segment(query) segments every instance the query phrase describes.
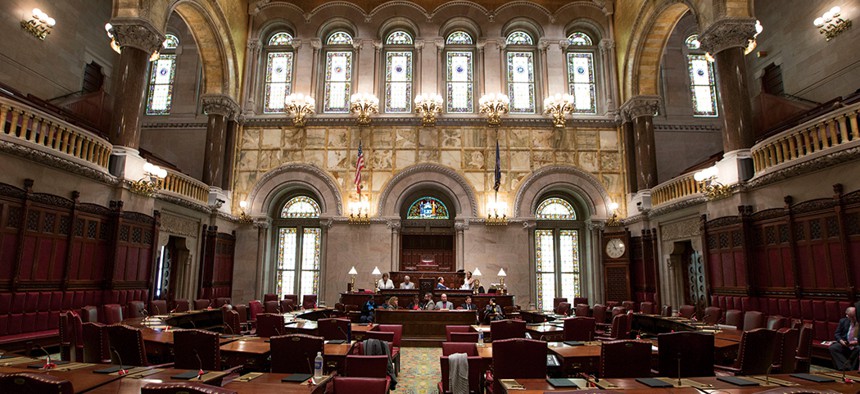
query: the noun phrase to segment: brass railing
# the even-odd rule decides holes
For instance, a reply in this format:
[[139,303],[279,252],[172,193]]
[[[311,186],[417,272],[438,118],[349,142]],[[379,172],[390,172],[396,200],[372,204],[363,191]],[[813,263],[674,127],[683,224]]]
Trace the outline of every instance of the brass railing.
[[167,176],[163,179],[159,180],[160,193],[168,192],[176,195],[182,198],[187,198],[204,205],[208,204],[209,186],[204,183],[189,176],[167,168]]
[[52,151],[61,156],[68,156],[90,164],[104,172],[108,172],[108,164],[112,147],[111,143],[95,134],[61,120],[57,117],[18,102],[0,96],[0,133],[6,140],[23,145],[28,145]]
[[860,140],[860,130],[858,130],[858,114],[860,110],[860,102],[826,114],[764,140],[752,147],[751,151],[757,176],[766,172],[771,168],[797,160],[801,160],[815,153],[836,149],[848,143]]
[[657,206],[673,200],[702,193],[702,185],[694,180],[694,172],[690,172],[682,175],[660,184],[651,189],[652,206]]

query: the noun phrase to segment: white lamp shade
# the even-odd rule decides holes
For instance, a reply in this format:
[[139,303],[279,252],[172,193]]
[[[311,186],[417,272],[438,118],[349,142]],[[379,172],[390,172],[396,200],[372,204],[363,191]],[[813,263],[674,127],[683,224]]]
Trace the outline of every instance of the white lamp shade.
[[381,273],[379,269],[377,268],[379,267],[375,267],[373,271],[372,270],[372,275],[381,275]]
[[499,277],[506,277],[506,273],[503,268],[501,269],[500,270],[498,274]]
[[473,276],[480,276],[482,275],[479,268],[476,267],[473,273]]
[[356,275],[358,274],[356,269],[353,265],[348,273],[350,275]]

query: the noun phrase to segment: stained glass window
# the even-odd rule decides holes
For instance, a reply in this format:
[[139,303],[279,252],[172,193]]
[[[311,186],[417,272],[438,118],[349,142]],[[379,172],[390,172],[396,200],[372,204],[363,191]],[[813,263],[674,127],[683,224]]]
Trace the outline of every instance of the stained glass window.
[[596,114],[596,85],[595,81],[593,53],[589,52],[569,52],[567,55],[567,70],[569,86],[569,94],[573,95],[575,104],[574,109],[574,113],[591,114]]
[[280,32],[273,35],[268,41],[268,45],[275,46],[287,46],[292,44],[293,37],[289,33],[285,32]]
[[319,228],[303,228],[302,247],[301,270],[299,297],[306,295],[316,294],[319,287],[320,249],[321,232]]
[[534,52],[507,52],[507,70],[508,96],[510,99],[510,113],[530,114],[535,113],[535,89],[534,66]]
[[527,33],[523,31],[514,31],[507,36],[506,42],[507,44],[518,45],[534,45],[532,37]]
[[453,45],[472,45],[473,41],[472,36],[464,31],[455,31],[448,35],[446,40],[446,44]]
[[326,53],[326,63],[324,84],[324,104],[323,111],[327,113],[349,113],[349,101],[351,93],[352,77],[352,60],[353,52],[349,51],[330,51]]
[[407,219],[449,219],[449,215],[447,207],[438,199],[431,197],[422,197],[411,204],[407,213]]
[[165,39],[162,45],[164,49],[176,49],[179,45],[179,40],[177,36],[167,33],[169,34],[165,34]]
[[564,220],[576,220],[576,214],[572,205],[567,201],[561,198],[556,197],[552,197],[542,201],[538,206],[536,210],[536,218],[539,219]]
[[574,32],[568,36],[568,41],[569,45],[584,46],[589,46],[593,45],[591,38],[586,34],[582,32]]
[[312,218],[319,217],[321,211],[317,202],[310,197],[302,196],[298,196],[290,199],[282,208],[280,218]]
[[331,34],[328,38],[326,42],[329,45],[348,45],[353,44],[353,39],[351,35],[343,31],[339,31]]
[[297,248],[297,228],[280,228],[278,238],[278,260],[276,268],[276,285],[279,294],[295,294],[295,272]]
[[387,39],[386,42],[387,45],[409,45],[413,44],[413,39],[411,35],[405,31],[399,30],[400,31],[395,31],[390,34]]
[[285,113],[284,106],[285,97],[291,93],[293,64],[294,52],[267,52],[266,75],[264,91],[265,96],[264,113]]
[[561,283],[561,289],[560,296],[572,300],[581,293],[580,281],[579,256],[579,246],[578,231],[574,230],[559,230],[559,247]]
[[[320,228],[280,227],[278,231],[278,253],[275,274],[276,289],[279,299],[288,294],[298,294],[300,298],[305,295],[317,294],[319,287],[320,253],[321,235]],[[300,273],[297,277],[296,273],[297,269]]]
[[147,100],[146,111],[146,115],[169,115],[171,110],[174,76],[175,78],[176,54],[161,54],[156,61],[152,62],[150,74],[150,83]]
[[385,53],[386,59],[385,84],[385,104],[384,111],[388,113],[411,113],[413,77],[412,59],[413,53],[410,51],[389,51]]
[[717,116],[717,102],[715,81],[713,68],[711,63],[707,61],[705,55],[699,54],[688,54],[688,65],[691,84],[692,102],[693,106],[694,116]]
[[555,242],[553,230],[535,230],[535,251],[537,295],[537,310],[543,310],[546,308],[552,309],[555,292]]
[[698,39],[698,35],[690,35],[685,41],[685,45],[691,50],[699,50],[701,46],[700,42]]
[[448,51],[446,54],[446,74],[447,78],[446,85],[447,112],[456,113],[474,113],[473,102],[473,52],[469,51]]

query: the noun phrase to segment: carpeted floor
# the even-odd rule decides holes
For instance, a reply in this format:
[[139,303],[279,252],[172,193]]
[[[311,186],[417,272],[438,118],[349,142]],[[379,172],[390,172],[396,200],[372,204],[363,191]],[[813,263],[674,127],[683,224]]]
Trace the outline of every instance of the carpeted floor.
[[401,349],[401,369],[398,379],[398,384],[395,393],[404,394],[438,394],[437,385],[441,378],[439,363],[439,357],[442,355],[441,348],[429,348],[405,347]]

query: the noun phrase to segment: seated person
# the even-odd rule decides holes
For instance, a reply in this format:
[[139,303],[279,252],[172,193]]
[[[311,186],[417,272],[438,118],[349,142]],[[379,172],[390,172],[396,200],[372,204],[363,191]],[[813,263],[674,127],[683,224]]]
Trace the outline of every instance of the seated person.
[[860,331],[860,325],[857,320],[855,307],[848,307],[845,312],[846,316],[839,321],[835,334],[835,342],[828,347],[833,361],[834,367],[838,370],[857,370],[858,366],[858,354],[860,354],[860,346],[858,346],[858,331]]
[[393,289],[395,288],[393,282],[389,277],[389,273],[383,273],[382,278],[378,281],[377,288],[378,290],[387,289]]
[[460,307],[460,309],[469,310],[477,310],[477,306],[472,301],[472,297],[470,296],[466,296],[465,301]]
[[475,294],[481,294],[485,293],[485,289],[481,285],[479,280],[477,279],[475,279],[473,283],[473,290]]
[[362,323],[372,323],[374,320],[376,305],[373,296],[369,296],[367,301],[362,307],[359,321]]
[[437,282],[435,289],[443,290],[447,290],[448,288],[444,283],[444,278],[442,277],[438,277]]
[[491,298],[486,306],[484,310],[484,321],[488,321],[503,320],[505,319],[504,313],[502,307],[496,303],[494,298]]
[[455,308],[454,307],[453,303],[447,300],[447,295],[443,293],[440,298],[442,299],[435,304],[436,309],[446,310],[450,310]]
[[413,296],[413,300],[412,301],[407,307],[407,309],[412,310],[419,310],[423,308],[424,304],[420,300],[418,295],[417,294]]
[[407,274],[404,278],[404,280],[399,286],[400,289],[415,289],[415,285],[414,283],[410,281],[410,278]]
[[428,310],[434,310],[435,308],[435,304],[432,297],[432,293],[429,292],[425,294],[424,303],[423,309]]
[[473,286],[473,280],[471,271],[466,271],[464,281],[460,288],[460,290],[472,290]]
[[399,305],[398,304],[398,297],[394,296],[393,296],[388,299],[387,303],[383,305],[383,309],[393,310],[400,309]]

